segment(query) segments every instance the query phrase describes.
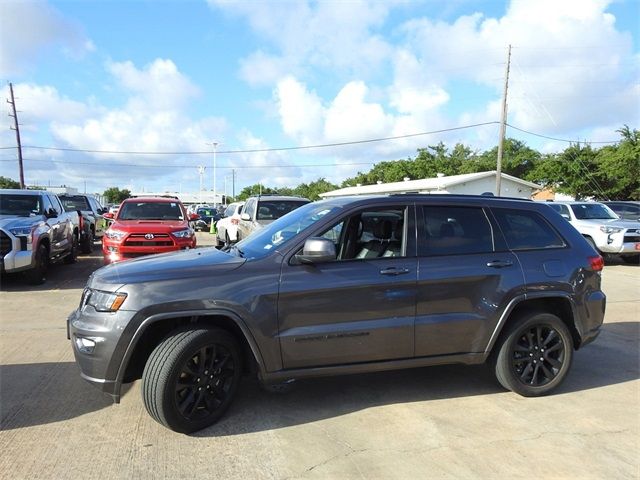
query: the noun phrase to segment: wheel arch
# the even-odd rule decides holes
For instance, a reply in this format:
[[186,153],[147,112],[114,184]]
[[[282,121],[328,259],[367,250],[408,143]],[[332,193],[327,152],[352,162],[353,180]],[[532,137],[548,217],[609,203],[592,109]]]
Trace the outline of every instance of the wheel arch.
[[505,335],[511,325],[524,315],[531,312],[550,313],[559,317],[568,328],[572,338],[574,349],[578,349],[581,343],[581,338],[575,323],[575,304],[569,296],[563,293],[550,293],[533,297],[523,297],[514,301],[508,306],[490,340],[485,353],[489,356],[493,356],[499,347],[500,341]]
[[128,346],[119,368],[116,381],[118,391],[121,384],[130,382],[141,377],[146,362],[154,348],[171,332],[191,325],[195,328],[204,326],[220,328],[232,334],[237,340],[242,352],[245,373],[250,373],[258,369],[264,371],[264,363],[254,338],[242,320],[233,313],[226,311],[187,311],[153,315],[141,323]]

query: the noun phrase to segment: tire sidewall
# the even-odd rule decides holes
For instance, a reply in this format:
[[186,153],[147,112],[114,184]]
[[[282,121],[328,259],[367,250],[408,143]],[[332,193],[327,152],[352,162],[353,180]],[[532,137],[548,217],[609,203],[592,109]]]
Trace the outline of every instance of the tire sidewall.
[[[169,427],[179,432],[188,433],[202,429],[216,422],[225,412],[232,402],[238,387],[242,371],[241,357],[239,347],[233,336],[224,331],[216,329],[193,330],[190,343],[186,344],[172,365],[166,365],[169,371],[165,383],[161,387],[163,417]],[[179,412],[175,397],[175,386],[184,365],[198,350],[214,344],[222,346],[231,354],[234,364],[234,374],[231,387],[222,405],[210,416],[197,420],[189,420],[182,416]]]
[[[573,356],[573,341],[569,330],[563,321],[553,314],[537,312],[527,315],[514,324],[504,339],[499,351],[496,362],[496,374],[500,382],[508,389],[523,396],[532,397],[545,395],[556,388],[563,382],[571,367]],[[511,365],[513,349],[523,332],[535,326],[544,326],[553,328],[561,337],[564,347],[564,360],[560,370],[553,380],[543,386],[533,386],[522,383]]]

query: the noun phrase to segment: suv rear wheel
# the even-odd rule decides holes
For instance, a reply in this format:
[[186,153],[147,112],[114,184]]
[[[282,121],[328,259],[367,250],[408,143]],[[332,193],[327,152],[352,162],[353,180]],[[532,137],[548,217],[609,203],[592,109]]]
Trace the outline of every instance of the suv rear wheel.
[[207,427],[219,419],[231,403],[239,384],[242,368],[240,350],[235,338],[225,330],[200,328],[193,330],[178,330],[168,336],[154,349],[145,366],[142,379],[142,395],[145,406],[150,415],[161,424],[177,432],[188,433]]
[[533,312],[523,316],[509,327],[499,348],[495,363],[495,371],[497,379],[503,387],[521,395],[529,397],[545,395],[562,383],[570,368],[573,356],[573,347],[571,334],[562,320],[556,316],[548,313]]
[[93,249],[93,247],[94,235],[92,230],[90,230],[85,236],[81,243],[81,249],[82,253],[88,254],[92,253]]

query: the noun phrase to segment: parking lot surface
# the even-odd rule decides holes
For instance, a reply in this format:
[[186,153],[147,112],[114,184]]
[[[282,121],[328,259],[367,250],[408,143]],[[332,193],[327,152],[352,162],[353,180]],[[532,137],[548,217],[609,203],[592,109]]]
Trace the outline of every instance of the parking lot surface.
[[[604,289],[608,297],[606,318],[602,333],[594,343],[576,353],[572,370],[557,394],[541,398],[523,398],[501,389],[487,366],[448,366],[301,381],[287,394],[269,394],[260,389],[255,379],[246,378],[228,413],[218,424],[190,436],[173,433],[154,422],[144,409],[137,381],[116,405],[80,378],[66,334],[66,317],[77,305],[88,275],[102,264],[98,248],[93,256],[81,256],[77,265],[53,265],[46,284],[32,288],[16,277],[3,277],[0,292],[0,479],[251,478],[330,478],[334,479],[391,478],[640,478],[640,267],[614,263],[604,268]],[[208,233],[200,233],[198,240],[201,245],[211,241]]]

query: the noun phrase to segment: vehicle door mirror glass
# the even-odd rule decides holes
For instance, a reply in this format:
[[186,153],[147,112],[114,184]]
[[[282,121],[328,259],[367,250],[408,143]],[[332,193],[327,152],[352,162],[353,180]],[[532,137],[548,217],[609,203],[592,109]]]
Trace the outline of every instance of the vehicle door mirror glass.
[[336,253],[335,244],[329,239],[317,237],[311,237],[305,241],[302,254],[297,254],[296,258],[300,263],[309,264],[322,263],[336,260]]
[[251,218],[248,213],[242,213],[241,215],[241,219],[245,221],[250,221],[251,219]]

